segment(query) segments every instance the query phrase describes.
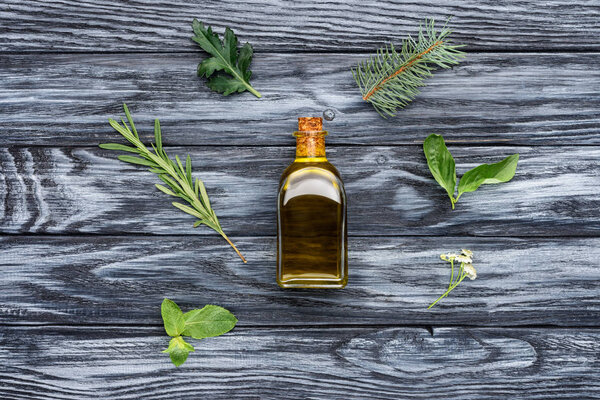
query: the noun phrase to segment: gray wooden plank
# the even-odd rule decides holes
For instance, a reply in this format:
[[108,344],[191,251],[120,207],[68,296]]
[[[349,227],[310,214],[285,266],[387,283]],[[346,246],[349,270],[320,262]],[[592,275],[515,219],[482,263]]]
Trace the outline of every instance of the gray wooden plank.
[[[514,152],[521,153],[517,174],[511,182],[498,185],[485,185],[476,192],[463,195],[455,210],[451,210],[447,195],[431,176],[420,146],[382,147],[337,146],[329,149],[330,160],[341,170],[348,196],[349,234],[354,235],[391,235],[560,236],[568,235],[597,236],[600,231],[599,199],[598,194],[600,147],[449,147],[457,161],[458,176],[480,163],[497,161]],[[192,228],[194,219],[171,206],[172,199],[153,187],[160,180],[143,168],[118,161],[115,152],[92,148],[16,147],[0,149],[0,232],[11,233],[186,234],[216,234],[208,228]],[[204,180],[224,230],[231,235],[276,235],[276,197],[280,175],[294,157],[293,138],[289,136],[289,147],[213,147],[169,148],[170,156],[191,154],[196,174]]]
[[563,0],[534,1],[517,3],[507,0],[496,1],[454,0],[443,2],[400,2],[393,0],[370,2],[356,0],[334,1],[250,1],[240,2],[235,0],[194,2],[184,1],[160,1],[140,0],[132,3],[115,0],[90,1],[64,0],[59,2],[4,0],[0,16],[0,28],[3,32],[0,42],[1,51],[121,51],[125,50],[174,51],[192,51],[196,46],[190,41],[192,19],[196,17],[215,27],[220,32],[227,26],[233,28],[243,41],[250,41],[258,51],[339,50],[371,50],[387,40],[399,41],[408,34],[414,34],[419,24],[428,16],[443,21],[451,15],[456,40],[472,49],[598,49],[600,6],[595,0]]
[[196,349],[181,368],[175,368],[161,351],[166,347],[169,338],[158,329],[72,327],[4,328],[0,333],[3,348],[0,352],[0,394],[3,399],[87,399],[108,398],[118,400],[143,398],[154,399],[239,399],[449,399],[571,399],[575,400],[600,398],[598,349],[600,332],[586,329],[481,329],[447,328],[435,329],[433,335],[420,328],[377,328],[237,329],[223,336],[194,342]]
[[[234,237],[249,261],[244,265],[221,239],[215,237],[143,236],[109,237],[45,237],[35,236],[5,236],[0,238],[0,269],[4,273],[0,285],[0,322],[6,324],[117,324],[161,325],[160,304],[164,297],[173,298],[184,310],[215,303],[228,308],[239,318],[241,326],[344,325],[372,324],[385,325],[441,325],[520,326],[524,325],[597,326],[600,320],[600,238],[539,239],[434,237],[371,237],[349,238],[349,285],[344,290],[282,290],[275,283],[276,247],[274,237]],[[438,258],[441,253],[456,251],[462,248],[474,250],[478,279],[465,281],[431,311],[425,308],[446,290],[450,275],[449,265]]]
[[265,95],[261,100],[247,93],[225,97],[210,91],[195,73],[200,56],[195,54],[122,54],[0,55],[0,123],[3,127],[0,145],[60,145],[71,146],[92,145],[114,138],[114,133],[107,123],[108,118],[122,116],[121,102],[128,103],[145,139],[151,140],[153,119],[159,117],[165,128],[166,143],[183,145],[214,144],[240,144],[279,145],[288,144],[298,116],[321,115],[326,108],[335,111],[337,117],[325,125],[331,132],[329,144],[403,144],[420,142],[431,132],[443,133],[448,140],[469,143],[562,144],[599,144],[600,73],[596,67],[600,62],[600,54],[542,54],[501,53],[497,54],[470,54],[466,62],[452,70],[440,71],[431,79],[415,102],[393,119],[384,120],[361,98],[349,69],[365,56],[353,54],[259,54],[254,61],[253,84]]

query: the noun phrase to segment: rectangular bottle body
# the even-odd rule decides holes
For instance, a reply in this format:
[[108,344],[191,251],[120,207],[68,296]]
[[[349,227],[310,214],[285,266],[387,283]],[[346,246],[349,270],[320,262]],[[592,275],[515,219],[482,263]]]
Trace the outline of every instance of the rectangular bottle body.
[[346,197],[340,177],[334,167],[326,161],[320,163],[294,163],[283,174],[279,191],[278,218],[278,250],[277,281],[280,286],[286,288],[343,288],[348,280],[347,260]]

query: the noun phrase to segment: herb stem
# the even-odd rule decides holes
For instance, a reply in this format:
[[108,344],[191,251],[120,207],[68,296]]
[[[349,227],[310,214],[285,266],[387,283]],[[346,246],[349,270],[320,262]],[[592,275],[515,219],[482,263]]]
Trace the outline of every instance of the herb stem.
[[261,98],[262,96],[259,92],[254,89],[251,85],[247,84],[244,81],[244,84],[250,92],[258,98]]
[[455,284],[448,288],[448,290],[431,304],[429,305],[428,309],[432,308],[433,306],[443,298],[447,296],[456,286],[458,286],[467,275],[465,274],[463,274],[460,278]]
[[219,232],[223,238],[227,241],[236,252],[244,263],[247,263],[247,261],[234,244],[226,235],[223,231],[219,231]]

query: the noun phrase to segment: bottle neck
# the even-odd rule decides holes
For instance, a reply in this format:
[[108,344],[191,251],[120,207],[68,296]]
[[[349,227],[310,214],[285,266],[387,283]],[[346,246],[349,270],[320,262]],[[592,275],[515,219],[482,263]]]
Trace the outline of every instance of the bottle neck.
[[326,161],[325,144],[325,137],[328,133],[325,131],[299,131],[294,133],[296,140],[296,162],[319,162]]

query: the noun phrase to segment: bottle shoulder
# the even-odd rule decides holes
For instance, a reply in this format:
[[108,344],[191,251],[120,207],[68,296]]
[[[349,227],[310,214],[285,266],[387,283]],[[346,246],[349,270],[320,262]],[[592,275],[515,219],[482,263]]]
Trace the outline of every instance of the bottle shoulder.
[[287,167],[284,171],[281,176],[280,183],[280,187],[288,177],[293,174],[301,171],[305,172],[316,171],[321,171],[325,173],[331,173],[336,177],[340,184],[342,184],[342,179],[340,174],[336,167],[328,161],[322,162],[294,162]]
[[330,198],[336,202],[342,204],[346,204],[346,197],[343,183],[336,168],[331,164],[327,162],[312,163],[304,162],[294,163],[287,168],[282,175],[279,188],[279,197],[282,204],[286,204],[290,200],[299,196],[314,195]]

